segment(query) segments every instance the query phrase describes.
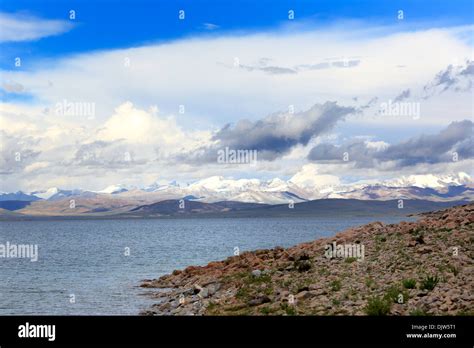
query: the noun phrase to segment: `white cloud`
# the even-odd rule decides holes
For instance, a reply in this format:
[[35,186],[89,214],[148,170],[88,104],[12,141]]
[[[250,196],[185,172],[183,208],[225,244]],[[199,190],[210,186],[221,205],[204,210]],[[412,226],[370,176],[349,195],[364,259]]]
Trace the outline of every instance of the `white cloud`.
[[68,31],[73,27],[73,23],[63,20],[49,20],[21,14],[0,13],[0,42],[7,42],[28,41],[35,40],[50,36],[61,34]]
[[318,188],[322,188],[330,186],[336,186],[340,184],[339,177],[334,175],[320,174],[317,165],[313,164],[306,164],[290,179],[290,183],[291,182],[299,186],[299,187],[311,189]]
[[177,146],[184,143],[186,139],[185,135],[178,125],[173,117],[161,118],[145,111],[135,108],[131,102],[125,102],[116,108],[114,113],[104,124],[98,131],[97,138],[99,140],[110,141],[124,139],[132,143],[164,144],[168,145]]
[[221,26],[211,23],[203,23],[203,28],[207,30],[214,30],[219,28]]
[[[293,105],[296,111],[306,109],[312,105],[334,99],[341,104],[348,103],[357,95],[362,101],[377,96],[383,101],[396,96],[403,90],[421,88],[456,57],[461,61],[472,56],[472,47],[458,38],[460,29],[440,29],[375,36],[369,29],[346,28],[340,29],[222,36],[186,39],[169,43],[91,53],[60,59],[51,64],[38,63],[30,74],[4,70],[5,77],[19,83],[40,100],[53,105],[65,99],[69,100],[96,103],[98,118],[109,116],[116,106],[128,99],[140,107],[157,104],[167,114],[178,113],[179,105],[184,105],[186,111],[177,122],[188,128],[216,126],[243,118],[256,119],[278,110],[287,110],[289,105]],[[360,64],[349,69],[334,68],[302,71],[295,74],[272,75],[259,70],[247,71],[234,66],[235,60],[242,65],[255,65],[266,57],[274,67],[293,67],[303,64],[315,64],[333,57],[359,57]],[[466,107],[452,109],[449,115],[428,106],[435,101],[427,101],[422,103],[422,115],[419,122],[447,122],[460,118]],[[397,119],[391,121],[410,123],[410,119]],[[434,55],[433,46],[443,48]],[[363,31],[365,35],[354,36],[357,31]],[[429,107],[430,115],[424,113]],[[404,64],[403,70],[397,67]]]
[[30,173],[43,168],[47,168],[49,165],[49,163],[47,162],[36,162],[29,165],[28,165],[24,168],[24,172],[26,173]]
[[[472,56],[472,47],[458,37],[473,27],[438,29],[380,35],[377,28],[362,29],[343,26],[326,30],[291,31],[192,38],[169,43],[83,54],[49,61],[37,61],[28,74],[18,71],[1,71],[4,80],[15,83],[13,90],[20,90],[33,96],[37,104],[0,103],[0,121],[6,133],[13,136],[28,135],[35,143],[36,160],[3,180],[12,190],[23,187],[37,189],[45,186],[76,187],[91,185],[90,189],[99,189],[117,183],[143,185],[159,179],[188,181],[214,175],[241,177],[287,175],[303,165],[310,146],[294,148],[286,157],[274,162],[259,161],[256,167],[197,166],[181,163],[168,163],[171,154],[177,154],[211,143],[213,132],[227,123],[245,119],[255,122],[272,113],[294,107],[295,112],[308,109],[312,105],[330,100],[344,106],[359,106],[376,96],[379,104],[409,88],[413,95],[456,58],[461,61]],[[402,124],[422,130],[425,124],[440,125],[472,117],[470,93],[444,94],[421,102],[421,118],[415,121],[411,118],[371,119],[365,115],[345,121],[362,128],[369,123],[377,122],[391,132],[390,124]],[[305,185],[333,185],[340,181],[333,173],[364,177],[380,177],[381,172],[373,169],[359,170],[346,163],[338,165],[307,165],[291,179]],[[97,154],[114,157],[121,151],[133,153],[136,165],[114,168],[86,165],[77,160],[78,151],[99,142],[106,142]],[[241,65],[274,67],[293,68],[303,64],[317,64],[335,57],[361,60],[359,64],[350,68],[303,69],[294,74],[271,74],[257,69],[250,71],[234,66],[235,58]],[[96,103],[96,118],[55,115],[53,111],[56,103],[64,101]],[[410,170],[435,173],[447,169],[444,165],[424,165]],[[367,142],[367,146],[379,149],[386,147],[383,134],[377,134],[378,141]],[[25,31],[15,39],[33,37]],[[404,134],[390,134],[392,138],[405,138]],[[289,123],[286,132],[299,125]],[[147,110],[150,105],[158,105],[160,109]],[[12,90],[11,83],[3,87],[7,92]],[[450,166],[465,170],[460,163]],[[184,106],[184,113],[178,113],[180,104]],[[354,136],[340,133],[340,138]],[[444,48],[434,52],[434,47]]]

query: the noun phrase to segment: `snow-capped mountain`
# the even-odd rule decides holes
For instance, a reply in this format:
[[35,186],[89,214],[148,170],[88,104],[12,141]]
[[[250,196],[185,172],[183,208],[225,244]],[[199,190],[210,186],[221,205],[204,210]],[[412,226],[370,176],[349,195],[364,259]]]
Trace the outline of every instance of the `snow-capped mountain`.
[[26,194],[20,191],[16,193],[6,194],[0,194],[0,200],[57,200],[70,196],[93,197],[97,195],[103,198],[117,198],[156,202],[171,199],[184,199],[212,203],[223,201],[233,201],[249,203],[286,204],[291,201],[295,203],[318,199],[337,198],[371,200],[411,199],[421,199],[437,201],[474,200],[474,181],[468,174],[461,172],[456,174],[446,175],[412,175],[379,182],[360,182],[348,184],[341,183],[337,177],[329,175],[315,175],[314,173],[298,174],[286,181],[276,178],[267,181],[258,179],[236,179],[214,176],[207,178],[182,186],[174,181],[167,184],[161,184],[157,182],[144,188],[132,188],[121,184],[111,185],[99,191],[94,192],[81,190],[62,190],[58,188],[51,188],[45,191],[39,191]]
[[38,191],[32,192],[32,195],[34,195],[39,198],[42,199],[48,200],[49,199],[60,193],[61,190],[55,187],[51,188],[50,188],[45,191]]
[[472,182],[472,178],[468,174],[463,172],[460,172],[456,174],[446,175],[435,175],[431,174],[423,175],[416,175],[404,176],[400,178],[394,180],[390,180],[383,182],[384,186],[397,187],[405,187],[414,186],[424,188],[444,188],[449,186],[453,186],[466,185]]
[[122,185],[111,185],[102,190],[97,192],[97,193],[116,194],[129,191],[129,190]]
[[159,194],[168,199],[172,198],[177,199],[184,197],[194,197],[191,199],[211,203],[221,201],[235,201],[251,203],[257,203],[278,204],[292,201],[296,203],[309,200],[329,198],[349,198],[370,200],[409,199],[427,199],[440,201],[447,200],[470,200],[474,198],[474,187],[473,182],[469,175],[465,173],[439,176],[431,175],[414,175],[386,181],[377,184],[366,183],[343,184],[329,175],[316,175],[312,177],[295,176],[286,181],[277,178],[267,181],[256,179],[233,179],[215,176],[201,180],[184,187],[175,184],[171,185],[161,185],[153,190],[154,194]]
[[96,194],[90,191],[85,191],[81,189],[65,190],[55,187],[48,189],[44,191],[37,191],[31,192],[31,194],[41,199],[46,200],[58,200],[66,197],[77,196],[81,195],[84,196],[93,196]]
[[143,191],[148,192],[155,192],[169,189],[170,188],[179,188],[179,184],[175,181],[173,181],[167,184],[161,184],[157,182],[154,183],[142,189]]

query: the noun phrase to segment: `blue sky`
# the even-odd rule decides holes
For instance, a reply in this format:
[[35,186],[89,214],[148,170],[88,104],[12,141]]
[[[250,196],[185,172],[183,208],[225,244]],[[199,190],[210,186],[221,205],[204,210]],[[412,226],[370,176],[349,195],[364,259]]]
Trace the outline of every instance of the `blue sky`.
[[[0,4],[0,119],[4,150],[0,154],[0,181],[6,191],[44,189],[50,187],[101,189],[111,184],[147,185],[155,181],[190,182],[216,175],[235,178],[298,178],[331,183],[364,180],[377,180],[415,174],[425,175],[472,171],[474,162],[466,129],[472,129],[474,72],[473,41],[473,1],[338,1],[198,1],[111,1],[45,1],[2,0]],[[224,147],[258,150],[260,160],[256,166],[223,166],[216,163],[215,152]],[[407,113],[381,114],[380,109],[394,101],[415,108]],[[64,114],[57,105],[72,105],[72,115]],[[342,151],[350,152],[353,160],[341,163]],[[459,151],[461,160],[454,163],[450,160],[452,151]],[[94,109],[92,117],[81,112],[83,105]],[[11,158],[16,152],[24,153],[20,164]],[[70,9],[76,11],[76,20],[68,19]],[[288,20],[288,10],[294,10],[295,20]],[[177,18],[181,9],[185,11],[185,21]],[[14,67],[15,57],[21,57],[21,66]],[[399,9],[403,11],[403,20],[397,18]],[[124,153],[133,160],[123,162]]]
[[[397,10],[403,10],[405,18],[403,25],[409,28],[417,28],[429,26],[435,23],[442,25],[459,25],[472,23],[473,2],[469,0],[446,1],[442,0],[405,0],[401,1],[377,0],[356,1],[344,0],[301,0],[297,1],[251,0],[226,1],[206,0],[183,0],[175,1],[155,0],[127,0],[123,1],[101,0],[94,1],[80,0],[61,1],[55,0],[34,1],[16,0],[1,0],[0,7],[2,12],[24,14],[46,19],[68,20],[69,10],[76,10],[75,27],[63,35],[47,37],[37,41],[4,43],[0,46],[3,52],[0,57],[1,68],[7,69],[12,67],[12,59],[20,54],[26,59],[32,60],[41,57],[51,57],[89,51],[137,46],[153,42],[162,42],[190,36],[221,34],[227,32],[256,32],[276,28],[288,23],[287,14],[290,9],[295,11],[295,18],[299,21],[305,21],[312,27],[323,27],[334,21],[348,19],[388,25],[397,23]],[[180,9],[185,10],[186,20],[180,21],[177,14]],[[217,25],[215,30],[206,29],[205,23]]]

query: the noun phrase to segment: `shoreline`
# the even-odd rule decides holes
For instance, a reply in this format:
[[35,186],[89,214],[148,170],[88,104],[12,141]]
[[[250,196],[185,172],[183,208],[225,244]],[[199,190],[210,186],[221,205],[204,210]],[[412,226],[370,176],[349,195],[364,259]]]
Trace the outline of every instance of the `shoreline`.
[[[155,280],[144,280],[140,286],[151,289],[156,288],[161,289],[159,293],[151,295],[158,302],[139,314],[144,315],[462,315],[474,313],[474,280],[472,233],[474,229],[474,203],[432,212],[416,214],[417,221],[394,224],[372,223],[340,232],[333,236],[304,243],[285,249],[281,247],[244,252],[221,261],[215,261],[203,266],[190,266],[183,270],[176,270]],[[359,261],[355,257],[327,258],[324,253],[325,246],[334,242],[338,245],[359,244],[364,245],[365,257]],[[456,256],[453,248],[457,248]]]

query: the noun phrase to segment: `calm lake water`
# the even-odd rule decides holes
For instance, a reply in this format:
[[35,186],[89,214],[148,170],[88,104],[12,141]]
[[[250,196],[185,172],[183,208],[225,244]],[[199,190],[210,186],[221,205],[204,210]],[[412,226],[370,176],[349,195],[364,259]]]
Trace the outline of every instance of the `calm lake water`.
[[[107,315],[138,314],[140,310],[145,309],[153,303],[145,294],[151,290],[137,287],[142,279],[153,278],[190,265],[204,265],[210,261],[223,259],[233,254],[235,246],[241,251],[280,246],[286,247],[325,236],[330,236],[349,227],[365,224],[375,219],[371,217],[346,219],[329,218],[317,218],[176,219],[49,221],[22,221],[0,222],[0,244],[38,244],[38,262],[32,262],[28,259],[10,258],[0,258],[0,315],[10,314],[23,315]],[[377,220],[392,223],[410,219],[395,217],[376,218]],[[70,303],[71,294],[75,295],[75,303]],[[131,255],[124,255],[128,249]]]

